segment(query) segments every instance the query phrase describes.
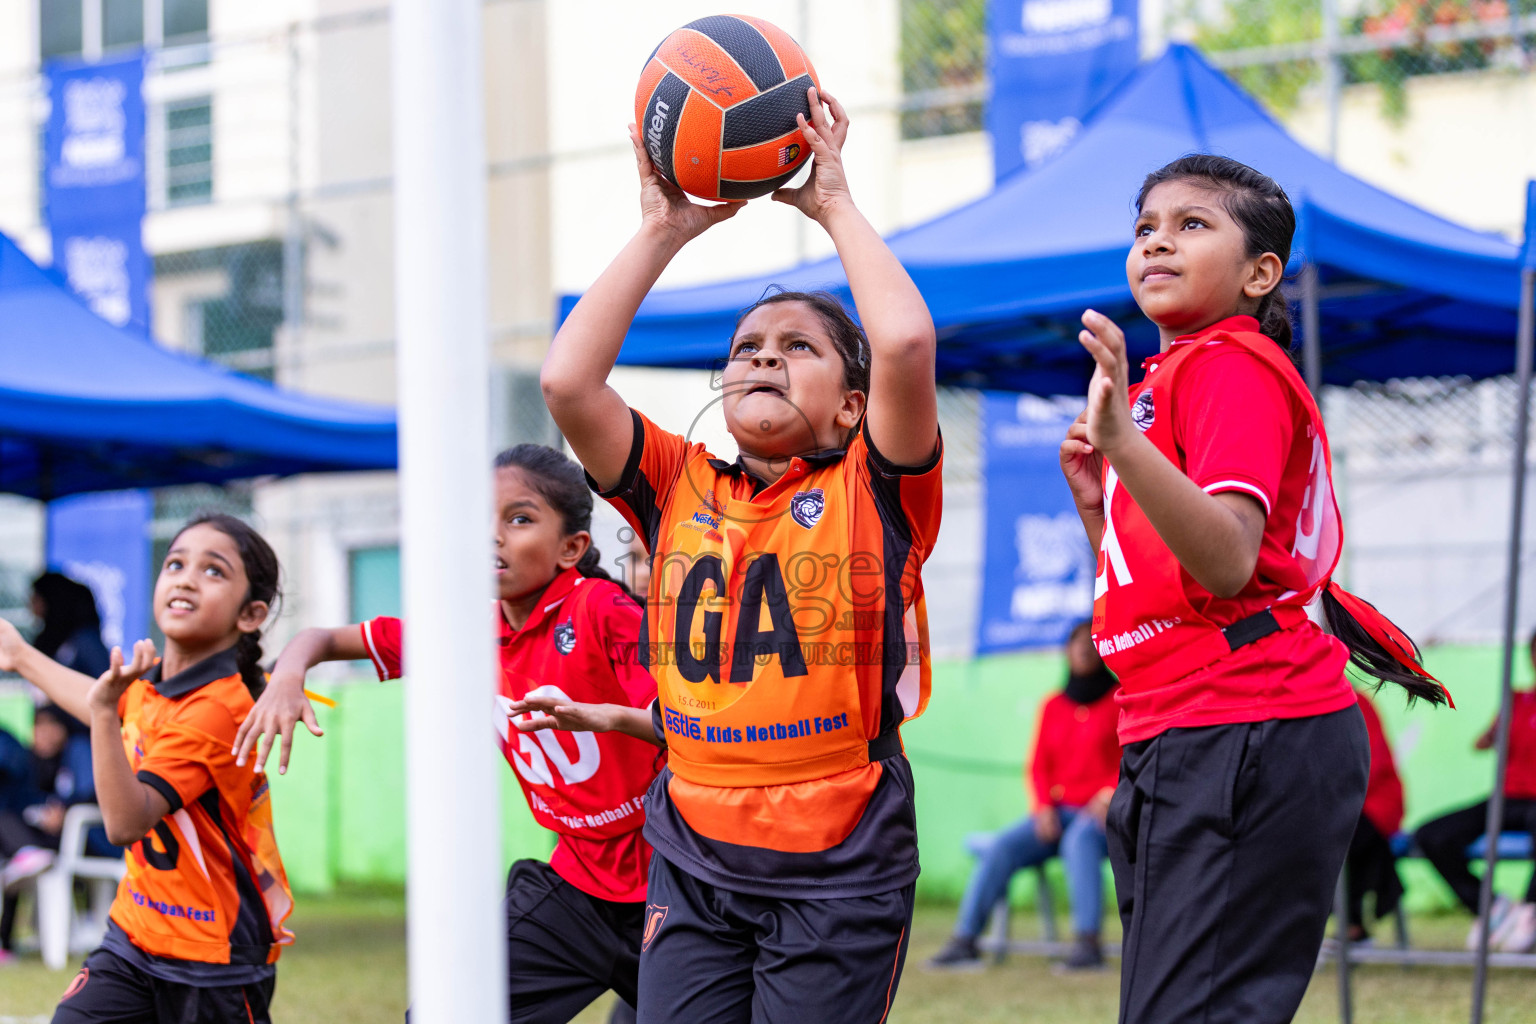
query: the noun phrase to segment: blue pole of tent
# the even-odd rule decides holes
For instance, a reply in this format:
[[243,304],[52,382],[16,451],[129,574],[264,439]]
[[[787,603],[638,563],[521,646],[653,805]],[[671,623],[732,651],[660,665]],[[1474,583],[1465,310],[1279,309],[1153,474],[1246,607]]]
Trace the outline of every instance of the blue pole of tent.
[[1513,662],[1516,637],[1532,369],[1536,330],[1536,180],[1528,183],[1516,354],[1517,406],[1514,442],[1510,540],[1507,555],[1506,599],[1503,631],[1501,698],[1496,728],[1496,749],[1494,787],[1488,802],[1485,867],[1480,886],[1479,917],[1482,924],[1477,947],[1470,1024],[1482,1024],[1485,1006],[1493,887],[1504,808],[1504,788],[1507,766],[1513,692]]

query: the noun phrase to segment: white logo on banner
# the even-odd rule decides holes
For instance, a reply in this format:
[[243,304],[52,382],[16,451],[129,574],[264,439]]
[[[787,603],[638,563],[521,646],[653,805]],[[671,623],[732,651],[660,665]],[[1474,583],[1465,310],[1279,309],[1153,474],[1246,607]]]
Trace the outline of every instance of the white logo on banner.
[[1021,126],[1021,149],[1026,165],[1032,167],[1044,162],[1066,148],[1081,128],[1081,123],[1077,118],[1069,116],[1058,121],[1044,120],[1026,121]]
[[72,289],[83,298],[97,315],[117,326],[125,325],[131,317],[131,283],[128,265],[129,253],[125,242],[115,237],[74,237],[67,239],[62,260],[68,282]]
[[1109,21],[1112,11],[1112,0],[1025,0],[1022,6],[1022,28],[1026,33],[1041,34],[1066,32],[1105,24]]
[[1075,512],[1061,512],[1053,515],[1029,513],[1018,516],[1015,522],[1015,546],[1018,558],[1015,574],[1017,580],[1010,603],[1010,612],[1015,619],[1040,619],[1054,616],[1086,614],[1091,610],[1093,598],[1093,564],[1090,551],[1083,542],[1083,526]]
[[69,81],[66,85],[63,94],[65,135],[61,148],[61,161],[65,166],[82,169],[94,169],[112,166],[124,160],[126,152],[125,86],[122,81],[105,77]]

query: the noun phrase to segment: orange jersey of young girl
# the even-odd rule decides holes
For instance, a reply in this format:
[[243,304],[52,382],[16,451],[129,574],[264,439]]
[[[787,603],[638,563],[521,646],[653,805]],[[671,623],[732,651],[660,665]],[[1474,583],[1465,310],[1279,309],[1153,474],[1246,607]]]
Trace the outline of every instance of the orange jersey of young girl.
[[161,793],[172,811],[126,853],[127,870],[111,909],[111,919],[136,948],[154,956],[206,964],[255,965],[276,962],[281,946],[293,940],[282,924],[291,909],[291,898],[272,827],[270,795],[265,774],[235,764],[232,752],[236,730],[253,705],[230,648],[162,681],[159,666],[129,687],[119,702],[124,746],[136,778]]
[[[936,541],[941,509],[941,457],[909,470],[886,463],[861,430],[846,450],[790,460],[783,477],[769,486],[635,413],[631,455],[618,487],[605,493],[642,535],[653,555],[645,656],[658,685],[658,727],[670,750],[663,798],[697,838],[747,848],[791,854],[816,854],[843,843],[855,831],[882,777],[882,759],[899,760],[898,726],[923,710],[929,690],[929,660],[920,568]],[[691,870],[749,890],[739,868],[715,870],[694,862],[662,833],[660,848]],[[784,873],[756,866],[748,872],[761,881]],[[658,829],[656,809],[649,807],[648,836]],[[773,859],[744,857],[757,866]]]

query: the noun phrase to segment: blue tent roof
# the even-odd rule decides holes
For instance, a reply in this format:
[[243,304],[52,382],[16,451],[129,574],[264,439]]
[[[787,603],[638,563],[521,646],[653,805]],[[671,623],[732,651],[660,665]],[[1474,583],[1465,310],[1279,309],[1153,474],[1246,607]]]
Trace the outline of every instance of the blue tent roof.
[[[1247,95],[1187,46],[1173,46],[1159,59],[1143,66],[1092,114],[1071,147],[1039,169],[1007,177],[988,196],[888,239],[919,286],[939,327],[938,372],[942,380],[1043,393],[1080,393],[1092,368],[1075,340],[1080,312],[1090,304],[1120,319],[1138,356],[1156,350],[1156,331],[1134,310],[1123,261],[1130,241],[1131,203],[1144,174],[1186,153],[1211,151],[1249,163],[1277,179],[1293,198],[1300,220],[1292,271],[1306,258],[1320,266],[1324,379],[1331,383],[1398,377],[1462,374],[1478,377],[1512,371],[1519,249],[1504,239],[1453,224],[1354,178],[1294,140]],[[735,314],[774,284],[795,288],[827,287],[847,299],[846,279],[835,258],[751,279],[652,293],[640,308],[619,362],[661,366],[708,366],[723,356]],[[575,300],[562,299],[562,317]]]
[[394,410],[385,407],[319,399],[283,391],[213,364],[160,348],[147,338],[104,322],[4,236],[0,234],[0,491],[48,499],[79,492],[226,480],[261,475],[395,467],[397,442]]

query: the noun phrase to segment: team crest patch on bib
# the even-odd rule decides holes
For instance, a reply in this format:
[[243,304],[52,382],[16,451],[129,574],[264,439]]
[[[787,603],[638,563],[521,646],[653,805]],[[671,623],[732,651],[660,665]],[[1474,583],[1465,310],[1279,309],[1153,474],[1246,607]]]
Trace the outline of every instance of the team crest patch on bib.
[[1139,395],[1132,407],[1131,413],[1133,421],[1139,431],[1145,432],[1152,426],[1155,418],[1155,411],[1152,391],[1148,389]]
[[553,632],[553,638],[557,651],[563,655],[568,655],[575,648],[576,638],[573,622],[567,621],[557,625]]
[[790,508],[792,518],[804,528],[809,529],[815,526],[823,514],[825,507],[825,497],[823,489],[817,488],[798,492],[791,499]]

